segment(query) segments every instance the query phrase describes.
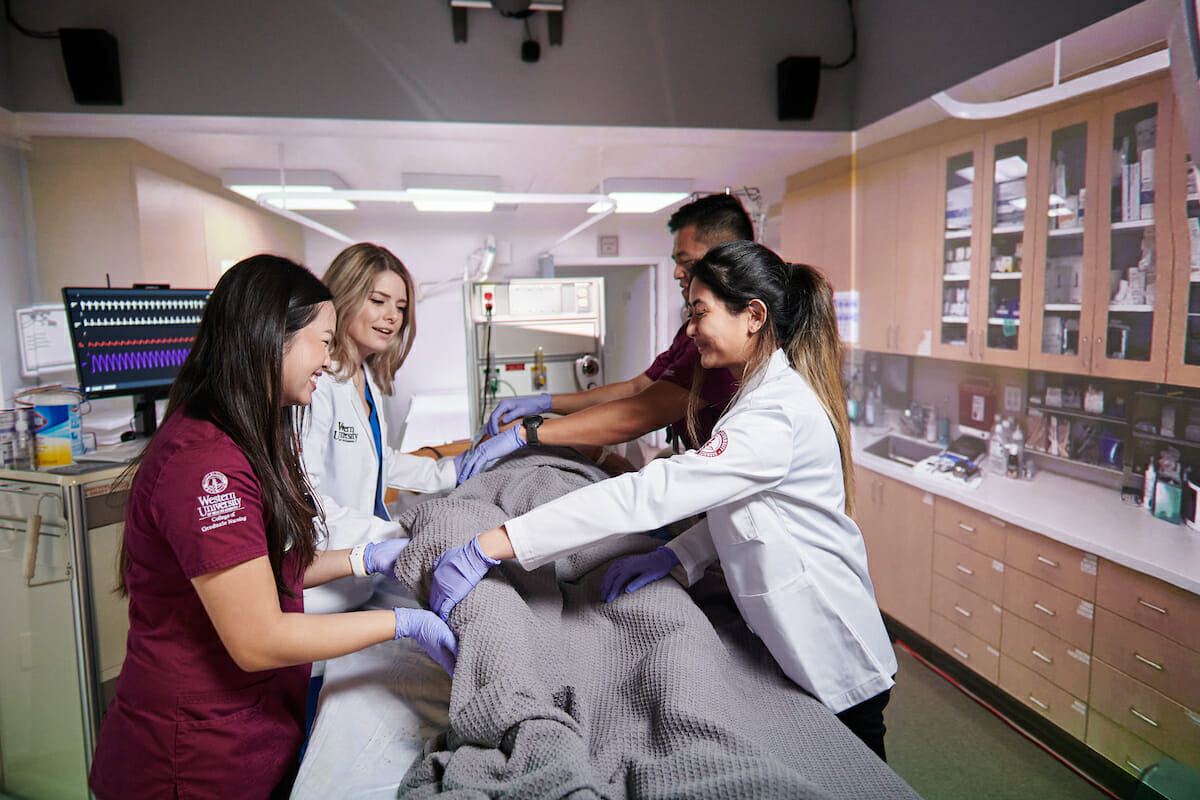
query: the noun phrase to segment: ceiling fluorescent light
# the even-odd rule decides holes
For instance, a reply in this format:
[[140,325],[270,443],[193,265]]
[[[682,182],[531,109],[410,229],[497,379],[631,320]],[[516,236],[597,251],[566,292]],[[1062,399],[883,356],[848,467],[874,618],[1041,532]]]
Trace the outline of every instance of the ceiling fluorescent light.
[[230,169],[222,173],[223,184],[229,189],[258,202],[260,195],[271,195],[265,199],[272,206],[289,210],[355,210],[354,204],[343,197],[336,196],[337,191],[346,189],[346,183],[332,171],[324,170]]
[[588,213],[603,213],[615,204],[615,213],[654,213],[685,199],[692,193],[692,179],[609,178],[603,181],[599,192],[608,196],[610,202],[597,202],[588,209]]
[[417,211],[457,212],[491,212],[495,205],[495,194],[491,192],[459,190],[411,188],[406,190],[409,199]]

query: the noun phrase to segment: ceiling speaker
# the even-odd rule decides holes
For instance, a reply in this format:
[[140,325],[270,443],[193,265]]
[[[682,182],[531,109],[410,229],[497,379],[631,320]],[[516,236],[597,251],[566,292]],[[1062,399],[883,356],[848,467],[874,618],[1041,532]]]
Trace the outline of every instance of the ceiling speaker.
[[780,121],[812,119],[817,98],[820,73],[820,57],[788,57],[777,64],[777,116]]
[[123,99],[118,58],[117,40],[106,31],[99,29],[64,28],[59,30],[61,49],[69,83],[76,103],[82,105],[123,105]]

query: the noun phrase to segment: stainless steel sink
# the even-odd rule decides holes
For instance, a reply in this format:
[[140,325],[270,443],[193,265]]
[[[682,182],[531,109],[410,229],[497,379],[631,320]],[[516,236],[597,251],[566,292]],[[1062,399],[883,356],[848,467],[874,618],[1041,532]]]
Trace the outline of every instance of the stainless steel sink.
[[885,458],[905,465],[912,466],[930,456],[941,452],[942,448],[937,445],[920,442],[889,434],[863,449],[868,453]]

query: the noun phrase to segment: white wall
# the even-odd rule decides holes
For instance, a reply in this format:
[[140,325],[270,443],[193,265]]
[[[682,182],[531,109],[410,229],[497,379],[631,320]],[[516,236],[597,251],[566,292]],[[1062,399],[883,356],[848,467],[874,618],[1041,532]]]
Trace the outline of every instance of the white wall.
[[[496,237],[502,251],[510,251],[509,263],[496,262],[489,277],[497,280],[539,276],[537,256],[587,217],[582,212],[530,208],[509,213],[477,214],[423,214],[418,222],[384,227],[354,224],[351,218],[337,230],[359,241],[371,241],[392,250],[407,266],[418,283],[432,283],[461,276],[472,253],[483,246],[488,233]],[[461,283],[429,295],[416,305],[417,337],[408,359],[397,375],[394,394],[385,405],[393,422],[390,432],[393,446],[398,447],[411,397],[420,391],[467,391],[465,336]],[[564,243],[552,252],[556,259],[602,261],[597,256],[597,235],[618,234],[622,261],[641,258],[648,263],[659,262],[657,294],[659,303],[654,353],[664,350],[677,328],[682,300],[670,273],[671,236],[665,228],[670,210],[649,215],[614,215]],[[318,233],[306,231],[306,264],[320,276],[344,244]]]
[[28,194],[24,160],[18,145],[12,134],[12,115],[0,109],[0,299],[0,323],[4,335],[0,335],[0,407],[11,408],[13,393],[27,385],[20,373],[19,343],[14,309],[30,305],[33,301],[36,283],[29,249],[32,236],[30,215],[27,203]]

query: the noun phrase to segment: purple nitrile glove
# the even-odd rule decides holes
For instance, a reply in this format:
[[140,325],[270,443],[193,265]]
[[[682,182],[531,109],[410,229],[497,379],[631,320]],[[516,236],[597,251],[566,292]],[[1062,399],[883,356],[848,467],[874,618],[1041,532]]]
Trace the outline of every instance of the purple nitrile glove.
[[431,612],[423,609],[396,607],[394,611],[395,617],[395,639],[410,638],[417,642],[420,647],[452,677],[454,671],[458,649],[455,635],[444,621]]
[[485,469],[489,462],[509,454],[522,447],[526,446],[527,442],[520,435],[521,426],[517,425],[510,428],[496,436],[483,441],[472,450],[459,468],[457,479],[459,484]]
[[625,593],[632,593],[652,582],[667,576],[674,567],[680,563],[674,551],[664,545],[651,552],[625,557],[616,561],[608,568],[602,581],[601,596],[605,602],[613,602],[623,589]]
[[506,398],[499,403],[486,424],[486,430],[491,437],[500,434],[500,425],[528,415],[541,414],[550,411],[553,402],[551,394],[545,393],[537,395]]
[[364,552],[364,568],[368,575],[375,574],[385,574],[393,578],[395,563],[402,550],[409,544],[410,538],[397,538],[368,543]]
[[435,560],[430,593],[430,608],[444,620],[448,619],[450,612],[480,582],[491,566],[498,565],[500,561],[488,557],[480,550],[477,535],[464,545],[445,551]]

